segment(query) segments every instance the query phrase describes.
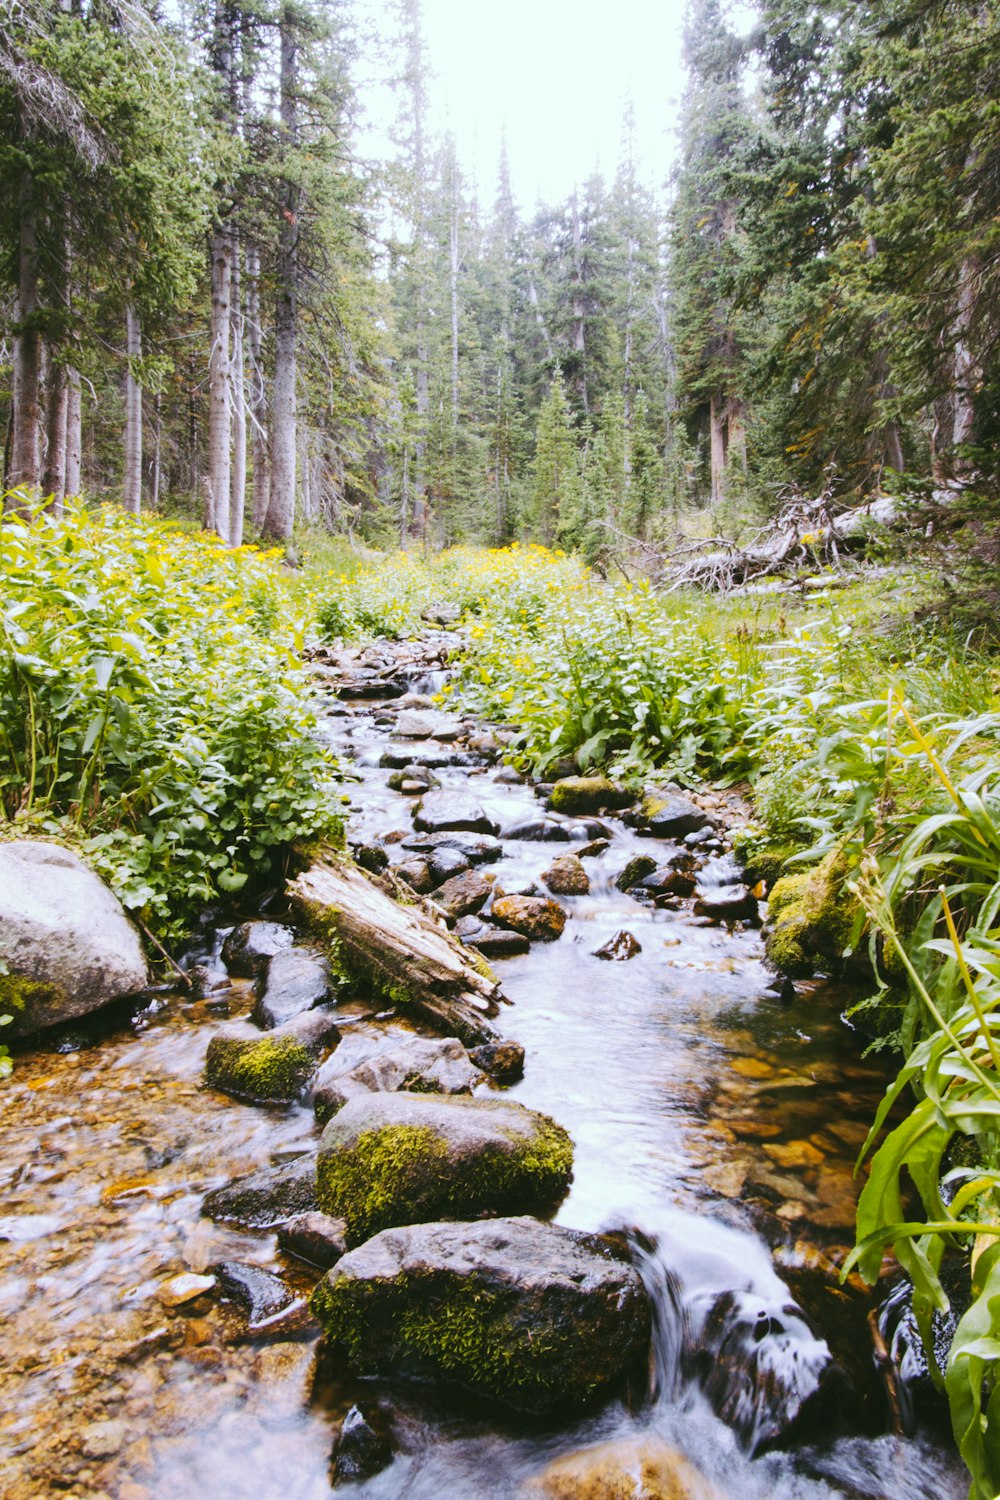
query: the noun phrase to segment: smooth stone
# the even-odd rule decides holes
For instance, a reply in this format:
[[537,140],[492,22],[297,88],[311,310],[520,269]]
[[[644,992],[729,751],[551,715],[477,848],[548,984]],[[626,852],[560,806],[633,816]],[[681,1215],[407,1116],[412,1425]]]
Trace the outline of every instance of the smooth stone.
[[462,608],[457,604],[446,602],[440,602],[426,606],[421,612],[421,619],[428,623],[446,627],[456,623],[462,616]]
[[523,819],[502,827],[500,836],[503,840],[531,842],[570,842],[573,837],[567,825],[542,817]]
[[290,1103],[302,1095],[325,1052],[339,1040],[339,1031],[329,1016],[315,1010],[298,1016],[260,1037],[247,1037],[242,1032],[220,1031],[210,1040],[206,1055],[204,1076],[207,1084],[237,1098],[258,1103]]
[[128,1422],[120,1419],[109,1419],[86,1424],[80,1432],[80,1448],[84,1457],[94,1461],[104,1460],[116,1456],[131,1436]]
[[693,1464],[675,1449],[652,1436],[612,1440],[557,1459],[522,1490],[523,1500],[722,1500],[722,1495]]
[[323,1211],[347,1221],[349,1242],[355,1244],[385,1228],[443,1217],[470,1217],[483,1213],[519,1212],[553,1204],[563,1195],[571,1175],[572,1143],[566,1131],[547,1116],[506,1099],[396,1092],[368,1094],[350,1099],[324,1128],[317,1163],[318,1199]]
[[347,1251],[346,1228],[345,1222],[316,1210],[293,1216],[278,1228],[277,1239],[281,1249],[314,1266],[329,1270]]
[[677,869],[670,865],[659,866],[650,874],[637,881],[631,890],[658,896],[667,895],[685,899],[693,895],[696,888],[696,879],[693,874]]
[[714,887],[698,887],[696,893],[695,914],[709,917],[713,920],[723,922],[740,920],[759,923],[759,909],[757,900],[746,886],[741,884],[733,884]]
[[432,792],[424,797],[413,819],[416,830],[430,833],[450,831],[464,831],[494,835],[498,832],[498,825],[486,813],[481,806],[470,799],[448,791]]
[[352,1062],[350,1055],[342,1061],[338,1052],[332,1057],[317,1082],[313,1097],[317,1119],[323,1123],[339,1111],[352,1097],[379,1092],[414,1091],[426,1094],[471,1095],[473,1088],[483,1081],[482,1073],[470,1061],[466,1049],[457,1038],[390,1037],[360,1061]]
[[560,937],[566,924],[567,914],[556,902],[544,897],[506,895],[494,901],[491,911],[492,919],[532,940],[553,941]]
[[434,889],[435,881],[427,861],[420,859],[411,859],[402,862],[394,867],[394,873],[419,895],[427,895]]
[[495,775],[494,780],[497,784],[506,785],[520,785],[525,783],[526,778],[514,768],[509,766],[503,766]]
[[395,706],[399,709],[434,710],[436,706],[431,696],[414,692],[409,692],[395,702]]
[[477,912],[486,904],[493,891],[493,884],[475,871],[470,870],[452,877],[435,891],[434,900],[451,918],[457,918]]
[[382,1232],[345,1256],[313,1291],[312,1306],[332,1351],[362,1377],[402,1376],[434,1384],[458,1385],[485,1399],[519,1411],[543,1414],[586,1406],[648,1360],[651,1319],[649,1300],[637,1272],[602,1238],[524,1216],[478,1222],[419,1223]]
[[344,1420],[333,1450],[331,1465],[331,1482],[335,1485],[358,1482],[373,1477],[387,1467],[393,1456],[393,1444],[379,1419],[370,1420],[356,1404],[350,1408]]
[[0,844],[0,1013],[12,1017],[3,1028],[4,1039],[29,1035],[50,1026],[76,1019],[144,989],[150,980],[140,937],[114,893],[80,857],[58,845],[39,840],[17,839]]
[[275,922],[254,920],[242,923],[229,934],[223,943],[222,956],[228,971],[233,977],[256,978],[264,973],[272,957],[293,945],[295,934],[290,927]]
[[626,892],[638,883],[654,873],[657,867],[657,860],[651,856],[645,855],[637,855],[630,860],[616,879],[615,884],[617,889],[622,892]]
[[216,1284],[215,1275],[200,1275],[192,1273],[182,1273],[160,1283],[156,1291],[157,1300],[164,1306],[170,1308],[182,1306],[211,1290]]
[[704,829],[710,821],[704,810],[688,799],[679,795],[653,793],[644,799],[641,809],[632,817],[627,815],[625,821],[632,823],[653,837],[668,839],[682,839],[690,833]]
[[580,859],[601,857],[611,846],[611,839],[602,837],[590,841],[575,851],[576,857]]
[[409,793],[413,789],[424,791],[439,788],[441,783],[428,767],[411,764],[401,769],[392,772],[388,778],[387,785],[392,790]]
[[209,1192],[202,1201],[202,1213],[216,1222],[235,1224],[248,1229],[270,1229],[317,1208],[316,1185],[316,1156],[310,1153],[302,1157],[245,1175]]
[[457,739],[463,731],[462,721],[454,715],[432,710],[401,710],[396,717],[394,733],[400,739],[424,740],[428,739],[448,741]]
[[263,990],[252,1012],[252,1019],[265,1029],[272,1030],[334,997],[336,990],[326,958],[315,950],[294,947],[277,952],[268,965]]
[[497,1081],[503,1083],[514,1082],[524,1074],[525,1050],[522,1044],[511,1040],[504,1040],[497,1042],[487,1043],[470,1050],[470,1060]]
[[412,764],[416,764],[434,770],[444,768],[456,763],[456,754],[431,743],[423,745],[410,744],[394,745],[390,743],[379,760],[380,767],[401,770]]
[[459,934],[463,943],[476,949],[486,959],[520,956],[530,950],[530,940],[521,933],[493,926],[488,922],[478,922],[476,926]]
[[578,857],[574,855],[567,855],[556,858],[548,869],[540,877],[544,883],[554,894],[572,896],[587,895],[590,889],[589,878]]
[[609,941],[594,952],[594,956],[603,960],[616,961],[626,961],[633,958],[642,951],[641,943],[627,930],[620,930]]
[[412,833],[401,840],[401,847],[406,850],[416,852],[448,850],[460,853],[473,865],[495,862],[501,858],[503,851],[500,841],[492,836],[479,835],[461,831],[452,831],[429,834]]
[[442,846],[430,849],[424,857],[435,885],[441,885],[471,868],[471,862],[467,854],[458,848]]
[[294,1300],[294,1295],[281,1279],[259,1267],[235,1261],[221,1261],[212,1266],[224,1298],[234,1302],[247,1313],[249,1327],[253,1329],[289,1307]]
[[606,809],[620,809],[631,805],[635,800],[634,793],[605,777],[572,775],[555,780],[550,797],[550,804],[555,811],[570,814],[596,813]]

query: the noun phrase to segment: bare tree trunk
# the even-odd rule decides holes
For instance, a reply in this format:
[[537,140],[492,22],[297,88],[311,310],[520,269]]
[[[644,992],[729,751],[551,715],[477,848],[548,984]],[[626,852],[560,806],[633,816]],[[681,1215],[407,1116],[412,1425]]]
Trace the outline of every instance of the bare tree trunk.
[[711,503],[715,504],[725,498],[725,477],[726,457],[725,438],[723,422],[724,399],[720,393],[712,395],[710,399],[710,435]]
[[252,513],[253,524],[260,531],[266,519],[270,499],[266,388],[262,354],[262,339],[259,283],[260,265],[258,249],[248,246],[246,254],[246,341],[249,366],[249,412],[252,435],[253,490]]
[[8,486],[36,492],[40,482],[40,405],[39,396],[41,351],[39,334],[33,320],[38,308],[39,253],[35,182],[29,170],[21,173],[20,203],[19,273],[12,378],[12,398],[14,414],[8,477]]
[[453,167],[453,187],[450,230],[450,285],[451,307],[451,395],[453,428],[457,429],[459,421],[459,233],[456,170]]
[[583,290],[582,241],[577,194],[575,190],[572,201],[573,222],[574,268],[573,275],[574,289],[572,298],[573,348],[577,361],[575,383],[584,413],[589,414],[588,386],[586,372],[586,323]]
[[81,378],[78,370],[70,366],[66,369],[67,385],[66,446],[65,473],[65,494],[69,497],[80,496],[82,484],[82,399]]
[[[284,187],[277,270],[278,290],[275,323],[275,364],[272,405],[271,492],[265,527],[266,534],[280,540],[290,540],[293,531],[296,495],[297,349],[298,293],[298,191],[289,180]],[[285,7],[280,24],[280,79],[282,132],[286,149],[293,149],[298,139],[297,87],[298,79],[297,41],[291,10]]]
[[123,501],[125,511],[138,516],[141,509],[142,473],[142,390],[137,371],[137,365],[142,353],[140,321],[135,306],[130,302],[126,309],[126,352],[127,358],[126,381]]
[[151,507],[155,512],[159,506],[162,473],[161,452],[162,425],[161,420],[161,402],[160,395],[156,394],[154,405],[155,420],[154,425],[154,441],[150,488],[150,499]]
[[232,333],[233,453],[228,530],[228,540],[232,547],[241,547],[243,538],[246,492],[247,448],[247,411],[244,360],[244,327],[240,296],[240,245],[238,231],[234,230],[232,238],[233,250],[232,275]]
[[42,494],[52,498],[52,508],[56,515],[62,515],[66,486],[67,423],[69,399],[69,390],[66,367],[58,360],[50,362],[47,402],[47,441],[46,462],[42,482]]
[[232,238],[227,228],[217,225],[211,236],[211,344],[209,362],[209,419],[207,487],[205,525],[227,539],[230,506],[232,379],[230,351],[232,334],[231,327]]

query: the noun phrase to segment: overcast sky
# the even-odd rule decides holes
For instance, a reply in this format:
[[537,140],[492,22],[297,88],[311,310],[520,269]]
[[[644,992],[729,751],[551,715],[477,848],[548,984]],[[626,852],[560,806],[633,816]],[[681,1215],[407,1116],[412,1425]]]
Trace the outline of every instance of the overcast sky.
[[[612,176],[620,155],[623,113],[630,97],[635,108],[637,149],[649,187],[663,187],[675,156],[678,103],[684,86],[680,36],[686,0],[477,0],[422,0],[425,40],[434,78],[431,84],[432,115],[435,128],[454,132],[465,173],[477,181],[481,203],[491,205],[495,194],[501,135],[505,128],[515,194],[526,211],[538,200],[559,201],[599,166],[606,176]],[[360,9],[385,34],[382,0],[356,0]],[[742,30],[750,26],[754,5],[740,1],[733,5],[733,22]],[[376,121],[385,116],[386,104],[370,83],[365,93]]]

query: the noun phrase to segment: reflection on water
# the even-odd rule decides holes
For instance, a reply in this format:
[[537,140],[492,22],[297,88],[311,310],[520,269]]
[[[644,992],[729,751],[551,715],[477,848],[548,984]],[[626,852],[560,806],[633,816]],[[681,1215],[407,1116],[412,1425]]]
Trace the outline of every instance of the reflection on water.
[[[164,1277],[229,1257],[277,1270],[301,1293],[313,1282],[308,1268],[278,1252],[273,1234],[242,1234],[199,1217],[205,1190],[313,1144],[313,1121],[305,1109],[263,1110],[234,1103],[200,1086],[204,1053],[225,1006],[241,1015],[252,1001],[246,985],[194,1004],[174,994],[84,1051],[26,1051],[1,1096],[5,1143],[0,1169],[0,1315],[3,1319],[0,1491],[11,1500],[61,1495],[132,1500],[218,1496],[223,1500],[308,1500],[329,1495],[328,1458],[340,1417],[355,1399],[389,1410],[400,1455],[385,1472],[350,1491],[366,1500],[511,1497],[551,1459],[589,1444],[642,1435],[675,1445],[726,1495],[812,1500],[831,1495],[947,1500],[965,1490],[953,1459],[925,1443],[889,1438],[865,1320],[870,1303],[858,1286],[839,1287],[836,1271],[851,1238],[856,1190],[851,1167],[885,1081],[878,1063],[861,1060],[839,1017],[848,997],[831,986],[804,987],[790,1006],[771,992],[756,932],[718,927],[693,917],[689,903],[658,911],[616,891],[613,881],[630,857],[651,845],[613,822],[611,848],[588,863],[591,895],[564,900],[572,915],[563,938],[501,966],[508,999],[498,1024],[527,1048],[526,1073],[514,1096],[557,1117],[576,1143],[575,1181],[557,1219],[581,1229],[620,1229],[629,1236],[658,1313],[650,1400],[631,1413],[618,1404],[559,1431],[514,1428],[434,1394],[353,1383],[317,1366],[314,1326],[251,1339],[237,1310],[210,1297],[170,1312],[155,1297]],[[374,727],[369,703],[330,722],[330,732],[368,768],[354,796],[358,835],[410,829],[409,807],[377,765],[388,729]],[[531,788],[496,783],[492,770],[448,768],[436,773],[446,786],[463,786],[509,827],[540,815]],[[495,871],[506,890],[522,888],[572,845],[513,840]],[[640,940],[642,952],[628,963],[604,963],[592,954],[623,927]],[[786,1428],[793,1451],[767,1451]]]

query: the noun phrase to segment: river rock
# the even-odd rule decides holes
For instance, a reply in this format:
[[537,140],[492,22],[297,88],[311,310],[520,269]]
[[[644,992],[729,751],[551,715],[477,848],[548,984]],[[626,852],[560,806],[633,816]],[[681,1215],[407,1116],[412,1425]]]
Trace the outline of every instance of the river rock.
[[417,830],[430,833],[449,831],[464,831],[496,835],[499,825],[472,799],[449,791],[431,792],[423,798],[414,817],[414,825]]
[[379,843],[352,843],[350,846],[352,855],[359,867],[373,874],[378,874],[384,871],[389,863],[389,858],[385,849]]
[[625,821],[649,836],[667,839],[682,839],[688,834],[706,828],[710,821],[705,811],[687,798],[671,792],[661,793],[647,793],[636,813],[626,815]]
[[372,1477],[382,1471],[393,1459],[393,1447],[390,1436],[378,1416],[367,1417],[357,1405],[351,1407],[345,1417],[332,1454],[330,1478],[333,1485],[359,1482]]
[[250,1229],[271,1229],[297,1216],[317,1210],[316,1183],[316,1156],[310,1153],[291,1161],[260,1170],[234,1180],[208,1193],[202,1202],[202,1213],[217,1222],[233,1224]]
[[522,1491],[523,1500],[722,1500],[721,1494],[694,1465],[675,1449],[652,1436],[618,1439],[594,1446],[555,1460]]
[[430,850],[423,856],[428,867],[434,886],[441,885],[471,868],[471,863],[464,851],[451,847],[439,847]]
[[339,1038],[339,1031],[328,1016],[310,1011],[261,1037],[249,1037],[241,1032],[219,1032],[211,1039],[206,1056],[205,1080],[208,1085],[238,1098],[252,1102],[292,1102],[303,1094],[323,1055]]
[[399,770],[392,772],[388,778],[387,784],[390,789],[411,794],[415,791],[421,794],[426,791],[440,787],[440,781],[428,767],[411,763]]
[[335,996],[336,989],[325,957],[318,952],[307,948],[294,947],[279,951],[271,959],[267,969],[263,990],[252,1013],[252,1019],[265,1029],[273,1029]]
[[613,961],[627,961],[638,955],[642,950],[641,945],[634,935],[626,930],[620,930],[610,940],[595,951],[594,956],[604,960]]
[[573,896],[589,894],[590,884],[589,878],[579,858],[574,855],[558,856],[541,877],[546,886],[555,894]]
[[647,855],[637,855],[630,860],[615,881],[616,888],[620,891],[626,892],[653,873],[657,867],[656,859]]
[[396,1092],[352,1098],[324,1127],[317,1164],[317,1183],[320,1208],[347,1221],[349,1242],[355,1244],[387,1227],[449,1217],[528,1210],[556,1202],[563,1195],[571,1174],[573,1148],[567,1132],[550,1118],[507,1099],[468,1098]]
[[156,1291],[157,1300],[165,1307],[172,1308],[183,1306],[203,1295],[215,1287],[216,1279],[214,1275],[203,1275],[186,1272],[171,1277],[159,1284]]
[[26,1036],[58,1023],[75,1019],[145,988],[149,976],[140,940],[116,896],[80,857],[57,845],[37,840],[18,839],[0,846],[0,971],[0,1013],[14,1017],[3,1029],[3,1037]]
[[506,895],[494,901],[490,914],[496,921],[533,940],[554,941],[560,937],[566,924],[567,915],[564,909],[549,898],[517,895]]
[[475,917],[461,918],[454,929],[464,944],[475,948],[485,959],[517,956],[529,952],[530,943],[527,937],[512,930],[498,927],[487,921],[482,921]]
[[401,846],[404,850],[422,853],[447,849],[459,852],[473,865],[495,862],[500,859],[503,851],[501,843],[495,837],[460,831],[448,831],[429,834],[414,833],[401,840]]
[[336,1071],[322,1073],[314,1092],[314,1105],[317,1118],[321,1124],[338,1112],[351,1098],[377,1092],[415,1091],[423,1094],[470,1095],[474,1087],[483,1081],[483,1074],[472,1064],[462,1043],[456,1038],[436,1039],[408,1036],[400,1039],[390,1038],[366,1057],[352,1065],[336,1067],[340,1061],[339,1052],[328,1061]]
[[611,840],[606,837],[600,837],[592,840],[582,846],[575,851],[576,857],[580,859],[601,857],[611,846]]
[[434,892],[434,900],[452,918],[457,918],[477,912],[485,905],[493,891],[493,882],[472,870],[453,876]]
[[534,842],[570,842],[573,836],[568,826],[553,819],[538,816],[533,818],[521,819],[502,828],[501,835],[503,840]]
[[463,731],[462,721],[457,716],[434,710],[401,710],[396,717],[394,732],[397,738],[403,739],[451,741],[457,739]]
[[421,619],[428,623],[446,627],[456,623],[462,617],[462,608],[458,604],[447,602],[438,602],[426,606],[421,612]]
[[408,885],[416,894],[427,895],[434,889],[435,883],[429,864],[426,860],[416,858],[403,861],[395,867],[395,874]]
[[294,941],[294,933],[290,927],[275,922],[254,920],[240,924],[226,937],[222,950],[222,956],[229,972],[233,977],[256,978],[264,974],[272,957],[279,952],[291,947]]
[[314,1266],[329,1269],[347,1252],[346,1225],[343,1220],[334,1218],[317,1210],[296,1215],[278,1227],[277,1240],[282,1249]]
[[620,809],[630,805],[635,801],[634,793],[605,777],[597,776],[568,776],[556,781],[551,792],[550,804],[554,811],[574,815],[600,812],[605,809]]
[[407,743],[396,745],[390,743],[380,757],[379,766],[399,771],[412,765],[418,765],[432,769],[440,769],[450,766],[463,757],[457,757],[455,752],[447,750],[431,742],[421,744]]
[[516,1081],[524,1074],[525,1050],[522,1044],[508,1039],[502,1041],[491,1043],[472,1049],[469,1054],[471,1061],[498,1082],[507,1083]]
[[396,1376],[456,1385],[517,1410],[537,1413],[582,1406],[648,1358],[651,1309],[639,1276],[602,1238],[521,1216],[476,1223],[427,1223],[384,1231],[343,1258],[314,1291],[312,1305],[330,1344],[362,1376]]
[[658,897],[667,896],[686,899],[694,894],[696,887],[696,879],[694,875],[671,865],[659,866],[649,875],[638,881],[631,889],[632,894]]
[[217,1278],[221,1292],[226,1299],[234,1302],[246,1312],[251,1330],[272,1318],[292,1304],[295,1296],[280,1278],[257,1266],[229,1260],[213,1264],[211,1270]]

